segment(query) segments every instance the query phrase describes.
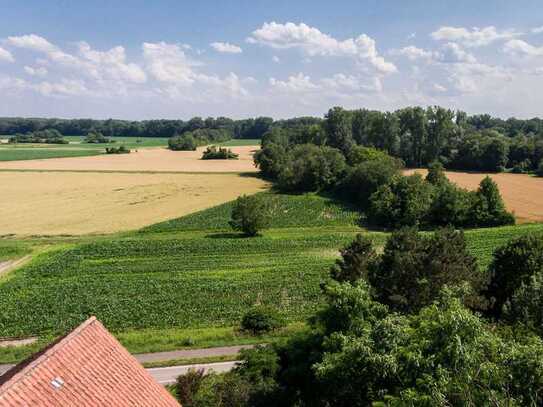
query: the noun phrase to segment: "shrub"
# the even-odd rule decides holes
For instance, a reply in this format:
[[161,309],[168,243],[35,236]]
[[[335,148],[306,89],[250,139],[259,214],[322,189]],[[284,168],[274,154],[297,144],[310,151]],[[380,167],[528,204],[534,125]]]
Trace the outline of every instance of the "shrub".
[[205,375],[203,369],[189,369],[187,373],[184,374],[177,377],[175,387],[178,399],[184,407],[195,407],[194,399],[204,380]]
[[493,255],[493,260],[489,268],[489,274],[490,282],[485,294],[491,305],[492,314],[497,317],[501,316],[503,306],[508,301],[510,301],[516,290],[520,288],[522,284],[526,285],[530,283],[531,278],[543,272],[543,237],[534,235],[528,235],[510,241],[506,244],[495,251]]
[[334,188],[343,177],[346,168],[345,159],[341,152],[337,149],[324,146],[317,146],[310,144],[302,144],[294,147],[288,152],[279,174],[278,180],[280,189],[291,191],[316,191]]
[[442,163],[438,161],[433,161],[435,162],[430,163],[428,167],[428,173],[426,177],[426,181],[436,186],[440,186],[449,182],[445,174],[444,167]]
[[458,187],[453,183],[446,181],[438,184],[435,188],[432,203],[429,212],[429,224],[433,225],[444,226],[452,225],[457,227],[464,226],[471,223],[470,212],[475,197],[474,193]]
[[106,154],[129,154],[131,151],[124,146],[122,145],[118,147],[106,147]]
[[270,216],[271,216],[269,206],[265,198],[259,195],[255,195],[249,196],[243,195],[238,197],[233,206],[231,216],[230,225],[234,230],[243,232],[246,236],[256,236],[259,231],[268,227],[271,221]]
[[202,160],[217,159],[238,159],[238,154],[234,153],[229,149],[221,147],[218,148],[214,146],[208,146],[203,153]]
[[97,144],[104,143],[110,143],[111,141],[110,139],[106,138],[103,134],[99,132],[94,132],[92,131],[88,133],[87,134],[84,140],[85,143]]
[[168,149],[175,151],[195,151],[198,145],[197,140],[189,133],[184,133],[183,135],[175,136],[168,140]]
[[258,335],[270,332],[281,327],[285,324],[277,311],[272,308],[263,306],[255,306],[244,315],[241,321],[241,328],[246,331],[248,331],[255,335]]
[[380,225],[390,227],[413,226],[419,225],[424,223],[428,216],[432,201],[432,195],[433,191],[431,185],[425,181],[418,173],[410,176],[400,176],[396,177],[388,184],[380,187],[370,198],[370,204],[368,212],[370,222],[374,222]]

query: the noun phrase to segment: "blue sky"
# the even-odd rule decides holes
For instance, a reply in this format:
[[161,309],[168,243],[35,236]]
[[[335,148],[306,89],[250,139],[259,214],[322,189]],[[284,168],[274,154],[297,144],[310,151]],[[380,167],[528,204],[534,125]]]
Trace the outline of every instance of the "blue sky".
[[543,6],[540,1],[301,1],[86,1],[5,1],[0,1],[0,116],[110,117],[130,119],[168,118],[188,118],[195,115],[243,117],[265,115],[279,118],[303,115],[322,115],[333,105],[391,110],[408,105],[441,105],[474,113],[488,112],[496,115],[524,117],[543,116]]

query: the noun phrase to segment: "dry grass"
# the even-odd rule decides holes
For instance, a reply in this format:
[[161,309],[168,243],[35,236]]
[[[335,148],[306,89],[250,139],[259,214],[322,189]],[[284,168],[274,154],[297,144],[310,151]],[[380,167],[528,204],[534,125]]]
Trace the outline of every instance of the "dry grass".
[[81,171],[128,171],[179,172],[212,172],[221,173],[228,172],[232,173],[239,172],[256,172],[253,162],[253,153],[259,146],[241,146],[230,148],[239,155],[239,160],[201,160],[203,147],[193,152],[171,151],[164,148],[147,148],[134,151],[130,154],[120,155],[105,155],[86,157],[62,158],[54,158],[37,160],[15,161],[0,162],[0,169],[15,169]]
[[[543,221],[543,178],[538,178],[523,174],[501,173],[497,174],[471,173],[447,171],[446,174],[449,179],[462,187],[473,190],[477,188],[481,180],[487,175],[491,177],[497,184],[508,209],[514,212],[519,223]],[[425,176],[426,170],[420,169],[415,170],[408,170],[406,173],[418,172]]]
[[[54,172],[7,172],[0,172],[1,198],[0,203],[0,234],[39,235],[106,233],[131,230],[203,209],[234,199],[240,194],[257,192],[267,188],[267,184],[260,179],[236,174],[190,174],[100,173]],[[80,161],[82,159],[50,159],[42,162]],[[116,155],[111,161],[116,161],[125,157]],[[90,162],[102,157],[90,157]],[[166,150],[153,150],[162,153]],[[139,156],[130,154],[130,158]]]

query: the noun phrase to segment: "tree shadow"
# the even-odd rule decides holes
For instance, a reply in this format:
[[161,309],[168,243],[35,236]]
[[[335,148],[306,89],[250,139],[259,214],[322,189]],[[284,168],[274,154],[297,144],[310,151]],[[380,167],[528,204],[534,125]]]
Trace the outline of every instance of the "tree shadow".
[[247,236],[241,233],[227,232],[217,232],[219,233],[214,233],[205,235],[205,238],[216,239],[244,239],[248,238]]

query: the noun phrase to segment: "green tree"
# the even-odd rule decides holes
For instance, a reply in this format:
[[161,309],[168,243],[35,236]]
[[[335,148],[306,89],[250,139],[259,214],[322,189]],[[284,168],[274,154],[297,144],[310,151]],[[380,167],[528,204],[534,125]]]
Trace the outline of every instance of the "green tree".
[[253,195],[249,196],[243,195],[238,197],[233,206],[231,215],[231,219],[229,223],[232,228],[237,231],[241,231],[247,236],[256,236],[258,232],[268,227],[270,223],[270,213],[269,206],[264,198],[259,195]]
[[325,126],[327,137],[327,142],[329,146],[336,148],[346,153],[348,152],[354,143],[352,132],[352,114],[340,107],[334,107],[327,112]]
[[358,234],[353,242],[340,250],[341,259],[336,260],[336,264],[331,269],[331,277],[335,280],[341,282],[347,281],[353,283],[361,279],[367,280],[371,269],[377,259],[377,255],[370,239],[360,234]]
[[481,182],[476,194],[473,206],[470,211],[470,215],[475,225],[480,226],[487,227],[511,224],[515,224],[515,219],[513,215],[507,211],[499,190],[498,186],[491,178],[487,176]]
[[185,133],[185,134],[178,136],[171,137],[168,141],[168,149],[175,151],[195,151],[198,145],[196,140],[191,133]]

